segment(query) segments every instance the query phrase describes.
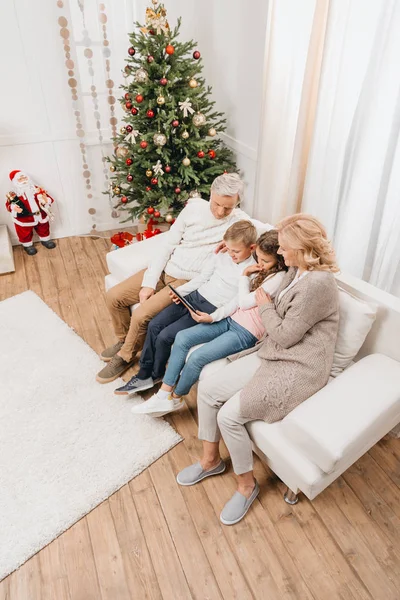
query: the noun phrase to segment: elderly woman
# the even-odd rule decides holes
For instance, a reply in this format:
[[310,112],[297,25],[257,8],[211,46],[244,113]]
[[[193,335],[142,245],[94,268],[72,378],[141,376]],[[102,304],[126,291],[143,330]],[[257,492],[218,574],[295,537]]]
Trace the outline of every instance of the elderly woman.
[[[238,478],[238,489],[223,509],[220,518],[225,525],[234,524],[243,518],[259,493],[259,487],[253,476],[253,461],[251,441],[244,425],[250,421],[260,419],[270,423],[281,420],[298,405],[322,388],[327,383],[331,369],[338,328],[339,315],[337,285],[333,274],[339,270],[324,227],[313,216],[297,214],[282,220],[277,226],[281,253],[289,269],[273,301],[260,287],[257,291],[257,302],[266,333],[264,339],[255,347],[230,358],[240,358],[240,369],[235,361],[200,383],[198,393],[199,439],[203,440],[203,456],[200,461],[186,468],[177,475],[177,482],[182,485],[192,485],[209,476],[222,474],[226,467],[219,454],[219,441],[222,436],[231,456],[234,471]],[[258,350],[258,357],[246,355]]]

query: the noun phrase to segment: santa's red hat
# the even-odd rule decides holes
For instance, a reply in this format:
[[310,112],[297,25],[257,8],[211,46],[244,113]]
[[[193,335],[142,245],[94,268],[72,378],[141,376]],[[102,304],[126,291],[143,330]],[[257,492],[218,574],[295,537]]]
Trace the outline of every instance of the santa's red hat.
[[9,177],[11,181],[12,181],[17,173],[22,172],[19,170],[14,170],[10,172]]

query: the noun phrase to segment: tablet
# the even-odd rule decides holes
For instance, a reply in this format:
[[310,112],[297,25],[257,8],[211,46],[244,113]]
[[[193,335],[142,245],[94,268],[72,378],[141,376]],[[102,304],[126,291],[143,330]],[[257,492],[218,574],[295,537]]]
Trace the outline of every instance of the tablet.
[[179,299],[185,307],[192,311],[196,313],[197,311],[191,303],[175,289],[172,285],[168,284],[168,285],[171,290]]

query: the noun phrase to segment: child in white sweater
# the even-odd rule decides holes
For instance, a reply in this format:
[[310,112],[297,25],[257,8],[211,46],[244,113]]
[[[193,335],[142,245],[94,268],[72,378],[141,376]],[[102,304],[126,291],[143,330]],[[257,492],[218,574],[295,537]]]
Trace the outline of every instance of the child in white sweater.
[[[256,302],[256,290],[261,286],[272,298],[280,285],[286,269],[283,257],[277,254],[279,246],[277,231],[269,231],[262,235],[257,242],[256,252],[257,260],[256,264],[246,266],[240,279],[238,296],[210,314],[196,311],[191,313],[193,320],[199,322],[197,326],[177,334],[161,389],[148,401],[131,409],[136,414],[150,414],[154,416],[161,416],[180,408],[184,403],[181,397],[189,392],[192,386],[198,379],[202,368],[209,363],[254,346],[265,333]],[[190,348],[201,344],[205,344],[194,351],[186,361]]]

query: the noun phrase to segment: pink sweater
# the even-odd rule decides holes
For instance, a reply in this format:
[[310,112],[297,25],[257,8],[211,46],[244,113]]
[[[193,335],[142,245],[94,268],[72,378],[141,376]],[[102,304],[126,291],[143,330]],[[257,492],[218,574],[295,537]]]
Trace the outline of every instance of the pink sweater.
[[[211,314],[214,322],[219,321],[229,316],[236,322],[253,334],[257,339],[261,339],[265,331],[259,313],[255,298],[255,291],[250,292],[250,278],[246,276],[241,276],[239,282],[239,292],[237,297],[232,301],[219,308]],[[272,297],[274,297],[286,272],[279,272],[268,277],[263,283],[261,287]]]

